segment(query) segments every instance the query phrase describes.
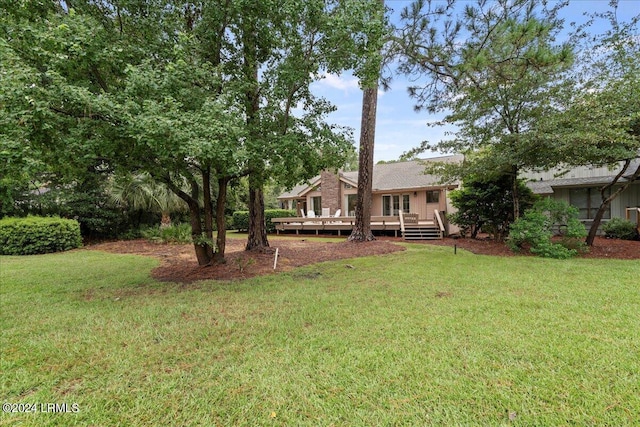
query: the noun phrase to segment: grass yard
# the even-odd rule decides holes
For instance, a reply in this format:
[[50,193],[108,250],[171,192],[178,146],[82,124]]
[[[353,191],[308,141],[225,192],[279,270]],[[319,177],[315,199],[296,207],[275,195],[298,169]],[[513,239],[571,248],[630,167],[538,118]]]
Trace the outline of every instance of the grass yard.
[[1,402],[33,404],[41,411],[49,403],[67,404],[68,413],[2,413],[0,425],[48,426],[255,425],[541,425],[638,425],[640,421],[640,262],[584,259],[562,261],[525,257],[488,257],[427,245],[408,245],[408,251],[389,255],[325,263],[237,283],[202,282],[192,285],[157,283],[148,274],[157,263],[155,259],[82,250],[45,256],[0,257]]

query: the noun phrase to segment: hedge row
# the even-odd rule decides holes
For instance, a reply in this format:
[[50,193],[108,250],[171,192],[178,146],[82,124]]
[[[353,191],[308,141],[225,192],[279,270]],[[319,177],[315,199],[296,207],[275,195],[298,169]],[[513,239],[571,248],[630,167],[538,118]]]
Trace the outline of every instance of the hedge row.
[[[271,218],[295,217],[297,213],[293,210],[273,209],[265,210],[266,229],[269,234],[275,232],[275,224],[271,222]],[[249,211],[236,211],[233,215],[233,227],[239,231],[248,231],[249,225]]]
[[63,219],[56,217],[35,217],[31,216],[24,218],[5,218],[0,221],[0,255],[23,255],[40,254],[64,251],[80,247],[82,243],[79,223],[75,220]]

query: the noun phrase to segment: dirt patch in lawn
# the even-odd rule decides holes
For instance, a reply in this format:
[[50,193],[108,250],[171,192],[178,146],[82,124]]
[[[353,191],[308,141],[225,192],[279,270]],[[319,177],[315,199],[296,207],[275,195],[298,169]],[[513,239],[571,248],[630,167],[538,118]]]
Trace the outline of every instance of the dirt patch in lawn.
[[[226,263],[221,265],[198,266],[192,245],[158,244],[142,240],[121,241],[102,243],[87,246],[88,249],[118,253],[135,254],[155,257],[161,259],[161,265],[152,271],[152,276],[158,280],[185,283],[208,279],[223,280],[235,280],[273,273],[275,251],[278,247],[278,259],[276,272],[287,271],[297,267],[326,261],[385,254],[405,250],[402,246],[394,244],[403,240],[396,238],[380,238],[374,242],[358,243],[346,242],[343,237],[333,242],[317,242],[302,236],[298,239],[285,240],[271,239],[272,248],[265,253],[244,251],[245,240],[229,238],[227,242]],[[581,256],[587,258],[640,259],[640,242],[597,238],[589,253]],[[503,244],[484,239],[447,239],[423,243],[441,245],[464,249],[476,254],[500,256],[517,256]]]
[[[88,249],[118,253],[135,254],[155,257],[162,260],[161,265],[152,271],[152,275],[156,280],[184,283],[207,279],[224,280],[242,279],[277,272],[288,271],[296,267],[333,260],[386,254],[406,249],[387,240],[377,240],[372,242],[356,243],[347,242],[343,237],[335,242],[317,242],[302,237],[294,240],[279,240],[273,239],[270,243],[272,247],[265,252],[244,251],[245,239],[228,239],[225,253],[226,263],[198,267],[193,245],[158,244],[142,240],[120,241],[103,243],[87,246]],[[276,247],[278,251],[277,269],[273,270]]]

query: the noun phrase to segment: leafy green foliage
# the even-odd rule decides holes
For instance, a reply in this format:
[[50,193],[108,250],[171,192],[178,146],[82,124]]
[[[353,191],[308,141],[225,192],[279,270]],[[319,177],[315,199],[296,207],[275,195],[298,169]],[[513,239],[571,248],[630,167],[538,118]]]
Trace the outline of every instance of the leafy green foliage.
[[[490,233],[498,240],[502,240],[507,233],[510,224],[514,221],[512,187],[512,183],[509,176],[504,175],[497,178],[481,178],[470,176],[464,183],[463,187],[450,193],[451,203],[458,211],[448,216],[449,220],[460,227],[463,235],[469,234],[474,239],[481,230]],[[520,204],[526,208],[532,206],[535,197],[522,181],[518,181],[518,191],[520,195]]]
[[237,211],[233,213],[233,226],[236,230],[244,232],[248,231],[249,225],[249,211]]
[[82,243],[79,223],[74,220],[51,217],[35,217],[31,216],[24,218],[5,218],[0,221],[0,255],[25,255],[40,254],[70,250],[80,247]]
[[76,219],[80,224],[82,236],[93,238],[115,238],[126,232],[139,227],[142,223],[152,223],[158,219],[150,212],[127,210],[114,206],[105,188],[107,174],[98,172],[94,169],[81,174],[77,174],[72,182],[53,180],[34,189],[32,185],[24,188],[17,194],[13,204],[9,208],[7,213],[12,216],[25,216],[29,214],[44,216],[57,216]]
[[[206,231],[212,228],[213,188],[250,174],[256,188],[272,178],[285,187],[310,178],[326,167],[339,167],[352,147],[350,130],[327,124],[327,117],[336,107],[311,92],[310,85],[328,73],[352,68],[364,82],[373,75],[366,57],[377,54],[383,30],[383,4],[377,0],[355,1],[294,0],[253,2],[249,8],[245,0],[196,4],[190,2],[148,3],[104,1],[97,7],[95,2],[82,0],[69,5],[8,2],[2,4],[0,54],[0,167],[12,177],[1,184],[22,185],[30,181],[48,182],[34,177],[42,170],[72,180],[98,161],[109,171],[146,172],[162,182],[190,206],[191,224],[205,224]],[[14,191],[1,191],[2,209],[15,198]],[[212,255],[208,249],[199,253],[198,262],[207,263]],[[221,225],[225,191],[220,191],[218,218]],[[186,180],[188,191],[182,189]]]
[[620,218],[613,218],[608,221],[602,225],[602,230],[608,238],[613,238],[627,240],[638,240],[640,237],[636,224],[631,221]]
[[[532,253],[544,257],[562,259],[570,258],[585,250],[587,246],[580,240],[587,236],[585,227],[578,219],[578,210],[565,202],[554,200],[550,198],[545,198],[536,202],[532,208],[526,211],[524,215],[513,223],[506,243],[512,251],[518,252],[526,248]],[[560,242],[552,241],[552,237],[557,233],[561,236]]]
[[[437,142],[427,141],[407,155],[411,156],[428,149],[469,154],[485,150],[491,152],[466,161],[477,163],[473,174],[482,174],[487,177],[509,173],[515,188],[519,171],[524,168],[537,166],[545,157],[529,143],[526,137],[544,112],[552,108],[565,82],[561,77],[573,62],[573,47],[568,43],[558,44],[556,37],[564,22],[557,16],[562,3],[549,8],[545,2],[530,0],[464,2],[464,7],[454,8],[461,3],[452,0],[443,5],[428,1],[417,1],[402,11],[402,26],[398,31],[396,43],[402,54],[399,70],[412,76],[417,85],[409,89],[415,99],[417,109],[424,109],[431,113],[443,111],[447,115],[433,126],[452,125],[458,128],[453,138]],[[512,192],[514,216],[518,217],[521,211],[518,192]]]
[[[594,217],[586,240],[588,245],[592,244],[605,213],[611,202],[640,178],[640,165],[634,169],[630,167],[631,161],[640,155],[640,54],[640,14],[627,16],[617,13],[617,1],[612,1],[610,10],[603,13],[590,14],[590,22],[576,29],[576,39],[580,41],[580,55],[571,84],[557,101],[556,108],[545,111],[527,137],[537,156],[549,162],[550,166],[569,167],[587,165],[609,165],[619,170],[603,188],[603,194],[610,189],[610,195],[603,198],[599,208]],[[590,25],[599,20],[608,21],[609,27],[602,33],[593,35]],[[538,154],[544,152],[544,157]]]
[[[298,214],[293,210],[273,209],[266,209],[265,212],[266,229],[268,233],[275,233],[275,224],[271,222],[271,218],[277,218],[294,217]],[[249,211],[237,211],[233,213],[233,227],[239,231],[247,231],[249,226]]]
[[166,227],[156,226],[143,229],[140,233],[144,238],[154,242],[165,243],[180,243],[184,244],[193,242],[191,227],[189,223],[180,223],[182,224],[177,224]]

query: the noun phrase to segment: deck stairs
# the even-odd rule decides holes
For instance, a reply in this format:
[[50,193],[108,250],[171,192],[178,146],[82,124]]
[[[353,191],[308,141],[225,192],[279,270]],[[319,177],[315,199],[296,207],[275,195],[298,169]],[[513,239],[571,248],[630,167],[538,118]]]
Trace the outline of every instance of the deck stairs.
[[403,235],[404,240],[439,240],[443,238],[441,230],[435,225],[430,226],[426,225],[419,226],[406,226]]
[[418,214],[405,213],[400,216],[401,220],[401,224],[402,236],[404,240],[439,240],[443,238],[443,233],[444,229],[435,217],[433,221],[418,221]]

